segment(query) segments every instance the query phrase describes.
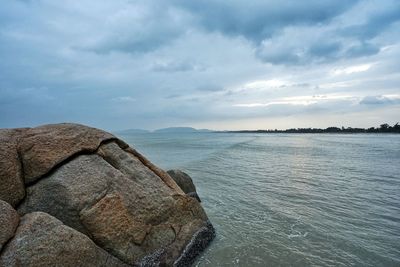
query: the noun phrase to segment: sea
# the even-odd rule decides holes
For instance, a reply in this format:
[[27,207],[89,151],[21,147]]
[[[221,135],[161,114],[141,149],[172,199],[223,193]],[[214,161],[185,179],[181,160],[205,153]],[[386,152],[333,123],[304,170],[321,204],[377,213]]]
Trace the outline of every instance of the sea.
[[166,170],[181,169],[192,177],[205,210],[216,229],[217,235],[214,241],[198,258],[193,266],[377,266],[400,266],[400,135],[382,134],[266,134],[236,133],[148,133],[119,135],[154,163]]

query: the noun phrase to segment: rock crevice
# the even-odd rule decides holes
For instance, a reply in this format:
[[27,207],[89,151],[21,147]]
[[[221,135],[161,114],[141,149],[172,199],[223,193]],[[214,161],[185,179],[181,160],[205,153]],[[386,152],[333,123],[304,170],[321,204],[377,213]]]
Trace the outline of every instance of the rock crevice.
[[[85,155],[91,155],[96,154],[99,148],[103,145],[109,143],[114,142],[118,139],[114,138],[110,138],[100,142],[100,143],[97,147],[92,150],[85,150],[87,149],[77,151],[72,154],[67,156],[58,162],[56,163],[41,175],[40,176],[28,179],[25,179],[25,187],[29,187],[34,185],[39,181],[49,176],[62,166],[67,164],[75,159],[80,156]],[[23,170],[23,162],[21,159],[21,165]]]

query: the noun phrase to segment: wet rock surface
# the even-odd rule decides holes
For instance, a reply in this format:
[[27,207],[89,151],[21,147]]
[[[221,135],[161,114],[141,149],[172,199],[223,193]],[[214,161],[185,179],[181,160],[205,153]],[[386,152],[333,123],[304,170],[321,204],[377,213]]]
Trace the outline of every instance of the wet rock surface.
[[[175,182],[170,175],[150,162],[134,149],[112,135],[100,130],[77,124],[54,124],[28,129],[12,129],[0,130],[0,199],[9,203],[6,209],[11,215],[1,215],[0,220],[9,226],[1,229],[0,242],[6,244],[0,251],[0,266],[47,266],[55,264],[66,266],[187,266],[202,251],[216,234],[199,202],[189,195],[197,194],[193,183],[188,175],[177,171],[173,172],[185,176],[184,183]],[[70,253],[70,256],[57,259],[54,255]],[[17,210],[21,217],[21,221],[18,226],[19,217],[11,206]],[[194,189],[188,196],[186,191]],[[75,248],[79,253],[71,253]]]

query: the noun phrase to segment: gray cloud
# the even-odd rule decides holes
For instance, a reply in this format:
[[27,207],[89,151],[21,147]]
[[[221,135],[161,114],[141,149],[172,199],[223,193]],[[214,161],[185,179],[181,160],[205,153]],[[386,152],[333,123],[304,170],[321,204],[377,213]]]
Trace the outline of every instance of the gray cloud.
[[275,64],[293,64],[297,65],[303,61],[301,53],[301,51],[297,52],[296,50],[290,50],[282,49],[282,50],[274,48],[258,48],[256,54],[256,56],[265,62]]
[[163,2],[153,1],[138,1],[124,4],[122,8],[110,16],[105,18],[104,22],[99,22],[105,30],[94,42],[90,42],[87,46],[81,48],[94,51],[97,53],[107,53],[115,51],[129,53],[139,53],[152,51],[164,45],[168,44],[177,38],[186,31],[185,25],[189,23],[190,17],[185,13]]
[[380,47],[376,45],[369,43],[363,42],[363,43],[349,47],[345,54],[348,57],[352,57],[352,58],[356,57],[360,57],[373,55],[379,53],[380,49]]
[[[390,0],[352,1],[321,0],[297,1],[226,1],[218,0],[196,1],[133,1],[119,0],[102,2],[92,0],[73,2],[38,0],[34,1],[5,1],[0,11],[0,127],[26,126],[59,121],[75,121],[107,129],[136,128],[155,128],[180,124],[193,125],[224,125],[216,120],[231,122],[281,116],[314,115],[318,109],[326,115],[364,113],[373,106],[376,118],[388,117],[389,109],[396,110],[400,104],[388,96],[398,95],[400,43],[398,2]],[[253,103],[290,102],[293,96],[309,97],[315,95],[355,98],[359,101],[327,101],[306,105],[278,104],[250,109],[234,107],[236,103]],[[359,115],[368,124],[374,124],[368,117]]]
[[359,23],[345,27],[339,30],[340,33],[346,36],[356,37],[362,41],[367,41],[377,36],[390,27],[391,25],[400,20],[400,4],[396,1],[389,1],[385,6],[383,10],[378,8],[378,11],[373,10],[364,23]]
[[385,96],[379,95],[377,96],[367,96],[363,98],[360,102],[360,104],[367,105],[387,105],[400,104],[400,96],[397,96],[397,98],[392,98]]
[[339,42],[331,41],[332,42],[327,42],[315,43],[310,46],[307,52],[310,56],[319,58],[320,57],[331,57],[333,58],[337,57],[343,45]]
[[210,83],[206,83],[204,84],[200,84],[200,85],[196,87],[196,90],[202,91],[206,91],[213,92],[223,91],[224,89],[223,87],[215,84]]
[[256,49],[256,56],[264,62],[275,64],[284,64],[288,65],[292,64],[299,65],[303,65],[317,62],[318,63],[337,60],[343,56],[343,44],[340,42],[331,40],[322,34],[315,33],[320,37],[313,40],[307,38],[310,33],[305,31],[304,35],[304,39],[289,37],[288,34],[283,35],[277,38],[265,41]]
[[354,5],[358,1],[311,0],[306,2],[292,0],[283,2],[278,0],[268,1],[253,1],[250,3],[243,1],[232,1],[210,0],[198,2],[194,1],[176,0],[175,3],[196,15],[201,26],[208,30],[221,32],[228,35],[235,36],[239,35],[256,42],[260,42],[265,39],[280,31],[287,26],[325,23]]
[[168,62],[157,62],[152,65],[151,68],[153,71],[162,72],[177,72],[196,71],[204,71],[205,67],[198,64],[196,64],[186,61],[177,62],[175,61],[170,61]]
[[165,99],[173,99],[181,97],[181,95],[177,94],[172,94],[167,96],[166,95]]

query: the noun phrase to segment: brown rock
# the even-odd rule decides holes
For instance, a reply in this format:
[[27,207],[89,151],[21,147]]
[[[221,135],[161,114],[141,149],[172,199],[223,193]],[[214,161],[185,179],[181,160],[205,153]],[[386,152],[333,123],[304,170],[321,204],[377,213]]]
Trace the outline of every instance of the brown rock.
[[23,199],[25,195],[25,191],[24,184],[22,176],[22,168],[20,160],[18,155],[17,148],[17,143],[20,135],[25,129],[0,129],[0,199],[5,201],[9,203],[14,207]]
[[[16,264],[20,262],[31,263],[28,257],[33,257],[33,264],[43,260],[43,265],[53,265],[55,259],[54,254],[63,249],[57,239],[67,239],[67,233],[71,236],[79,235],[89,239],[113,256],[130,265],[157,266],[171,266],[178,263],[188,265],[205,246],[192,244],[207,244],[214,236],[214,231],[204,211],[198,201],[186,195],[168,174],[153,164],[135,150],[122,141],[117,139],[112,135],[90,127],[72,124],[60,124],[43,126],[24,130],[15,141],[22,168],[19,175],[25,176],[26,196],[18,207],[18,212],[26,218],[25,228],[21,228],[21,236],[30,242],[23,243],[21,238],[15,238],[7,244],[8,254],[2,253],[2,263]],[[95,251],[90,247],[81,253],[88,253],[90,259]],[[65,242],[65,250],[69,251],[73,249],[72,242]],[[66,265],[78,260],[76,258],[65,258]],[[77,265],[85,265],[87,259],[82,259]],[[79,239],[74,249],[79,250],[81,246]],[[38,211],[47,213],[32,217]],[[54,217],[61,221],[55,226]],[[48,225],[44,221],[52,217]],[[61,237],[54,229],[60,229]],[[42,249],[40,239],[45,241]],[[32,251],[27,248],[31,246],[36,247]],[[81,258],[85,255],[77,253]],[[95,262],[101,266],[102,262]]]
[[120,140],[116,142],[112,142],[105,144],[101,145],[98,150],[98,154],[102,156],[106,161],[120,171],[136,180],[143,179],[140,177],[146,177],[151,176],[158,180],[160,179],[162,182],[174,191],[178,193],[183,194],[183,192],[170,176],[163,170],[157,167],[142,155],[134,149],[130,147],[121,147]]
[[81,218],[84,225],[99,245],[108,251],[122,259],[126,262],[135,262],[146,254],[145,250],[140,247],[150,230],[152,225],[147,225],[137,221],[133,217],[126,208],[120,195],[116,194],[109,194],[104,197],[92,207],[81,211]]
[[0,251],[1,251],[3,247],[10,238],[14,236],[14,233],[18,225],[19,221],[19,216],[17,212],[13,209],[11,205],[4,201],[0,200]]
[[88,234],[80,219],[80,211],[95,204],[99,200],[111,189],[110,185],[110,181],[121,179],[122,175],[116,171],[99,156],[95,155],[81,155],[76,158],[63,165],[46,177],[31,186],[27,187],[27,196],[18,208],[19,214],[25,214],[37,211],[45,212],[53,216],[62,221],[66,225],[86,234]]
[[134,149],[130,147],[123,149],[134,156],[139,160],[147,167],[158,176],[159,176],[167,186],[175,190],[176,192],[180,193],[184,192],[181,189],[168,174],[168,173],[161,169],[156,166],[152,163],[146,158]]
[[196,189],[194,184],[190,176],[184,172],[180,170],[168,170],[167,172],[170,176],[177,184],[183,191],[183,192],[187,193],[196,192]]
[[[122,149],[115,142],[102,144],[98,152],[102,157],[98,155],[81,155],[66,163],[50,174],[27,188],[27,196],[19,208],[19,213],[24,214],[36,211],[41,211],[49,213],[62,221],[67,225],[91,237],[99,245],[113,255],[127,263],[134,262],[138,264],[148,255],[155,254],[161,247],[165,250],[163,262],[172,262],[180,253],[196,231],[207,223],[207,216],[197,201],[167,186],[161,178],[141,162],[138,158]],[[188,230],[179,232],[182,227]]]
[[[73,228],[92,237],[97,244],[118,258],[128,263],[134,262],[138,263],[145,257],[164,247],[168,252],[168,246],[178,251],[174,255],[184,248],[185,244],[171,246],[178,234],[181,240],[188,242],[193,234],[200,226],[206,223],[207,217],[200,205],[194,200],[173,190],[165,184],[163,180],[131,154],[123,150],[115,143],[109,143],[101,146],[100,152],[108,161],[97,155],[82,155],[77,157],[60,167],[47,177],[40,180],[27,188],[27,195],[19,208],[19,213],[24,214],[36,211],[41,211],[51,214]],[[190,225],[194,219],[199,224],[189,227],[190,233],[175,233],[173,225],[179,229],[186,225]],[[165,258],[168,260],[172,262],[172,258]]]
[[191,197],[194,198],[200,202],[201,202],[201,200],[197,193],[196,188],[190,176],[184,172],[180,170],[170,170],[166,172],[170,175],[170,176],[177,184],[186,194],[186,195]]
[[62,124],[54,124],[46,125],[26,130],[22,136],[19,147],[19,152],[22,158],[25,183],[31,183],[47,173],[60,163],[78,153],[86,152],[84,153],[94,152],[102,142],[112,139],[116,139],[113,135],[97,129],[77,124],[66,123]]
[[51,216],[45,213],[39,212],[35,212],[22,217],[14,238],[8,243],[1,255],[0,260],[0,266],[30,266],[34,267],[39,266],[69,266],[73,267],[78,266],[128,266],[109,254],[94,243],[86,236],[62,224],[62,222]]

